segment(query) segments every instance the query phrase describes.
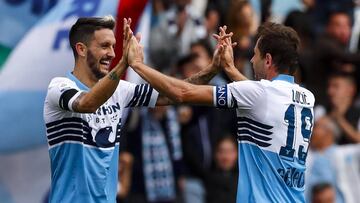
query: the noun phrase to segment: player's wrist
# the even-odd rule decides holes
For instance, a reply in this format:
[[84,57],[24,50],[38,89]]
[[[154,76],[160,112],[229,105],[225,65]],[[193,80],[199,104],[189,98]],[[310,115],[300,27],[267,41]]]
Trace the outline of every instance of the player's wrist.
[[230,72],[237,71],[237,68],[233,65],[235,64],[226,64],[224,65],[224,69],[226,72]]
[[122,57],[119,62],[117,67],[121,67],[119,68],[124,67],[125,67],[129,66],[128,61],[127,62],[126,58]]
[[139,66],[140,64],[141,66],[142,62],[137,60],[132,60],[134,61],[129,62],[129,64],[133,69],[137,69]]
[[222,69],[221,66],[222,65],[213,61],[209,64],[208,68],[209,72],[216,74]]

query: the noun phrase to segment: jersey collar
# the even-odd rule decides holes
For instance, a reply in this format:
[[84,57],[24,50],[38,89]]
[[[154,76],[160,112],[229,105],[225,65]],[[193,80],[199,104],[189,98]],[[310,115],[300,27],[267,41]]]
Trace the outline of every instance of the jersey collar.
[[273,78],[272,81],[276,80],[280,80],[288,82],[294,84],[294,77],[290,75],[283,74],[279,74],[279,75]]
[[71,80],[75,82],[78,87],[82,90],[87,91],[89,91],[89,88],[78,79],[69,71],[67,74],[67,77]]

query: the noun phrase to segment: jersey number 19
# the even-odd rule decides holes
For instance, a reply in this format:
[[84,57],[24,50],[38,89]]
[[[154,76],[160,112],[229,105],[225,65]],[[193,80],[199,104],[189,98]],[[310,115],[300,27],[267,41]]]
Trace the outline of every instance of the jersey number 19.
[[[286,146],[281,146],[279,155],[286,159],[291,160],[293,161],[295,152],[294,146],[296,125],[295,120],[296,122],[295,115],[296,111],[295,106],[294,104],[290,104],[285,113],[284,119],[288,124],[287,137],[286,142]],[[301,111],[301,134],[304,140],[304,141],[309,143],[312,130],[313,116],[310,109],[305,107],[303,107]],[[301,164],[305,164],[308,148],[304,149],[306,148],[302,145],[299,145],[298,153],[298,157],[299,161]]]

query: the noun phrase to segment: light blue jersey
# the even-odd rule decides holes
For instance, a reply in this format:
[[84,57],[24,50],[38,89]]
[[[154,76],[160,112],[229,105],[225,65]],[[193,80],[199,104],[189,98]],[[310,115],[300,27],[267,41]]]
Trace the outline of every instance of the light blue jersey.
[[95,113],[77,113],[72,110],[72,103],[82,92],[90,90],[70,73],[67,78],[63,77],[54,78],[50,83],[45,101],[44,112],[51,165],[51,181],[50,202],[59,203],[112,203],[116,202],[116,198],[118,179],[118,160],[120,131],[123,113],[124,108],[138,106],[155,106],[158,93],[147,84],[137,85],[125,81],[121,81],[112,97],[107,100]]
[[232,108],[236,108],[237,114],[237,135],[239,151],[239,173],[237,197],[237,203],[256,202],[305,202],[304,194],[305,182],[305,163],[313,126],[313,108],[315,100],[313,94],[306,89],[295,84],[292,76],[284,75],[280,75],[272,81],[265,80],[257,81],[248,81],[236,82],[223,86],[214,87],[214,100],[216,107]]

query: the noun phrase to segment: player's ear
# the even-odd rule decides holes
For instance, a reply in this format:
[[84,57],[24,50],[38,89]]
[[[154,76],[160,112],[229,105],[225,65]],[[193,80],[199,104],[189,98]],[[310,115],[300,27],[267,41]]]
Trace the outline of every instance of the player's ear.
[[266,53],[265,56],[265,63],[266,67],[271,67],[273,64],[272,57],[270,53]]
[[75,46],[78,56],[83,57],[85,57],[87,52],[87,47],[84,43],[80,42],[78,42],[78,44],[77,42]]

